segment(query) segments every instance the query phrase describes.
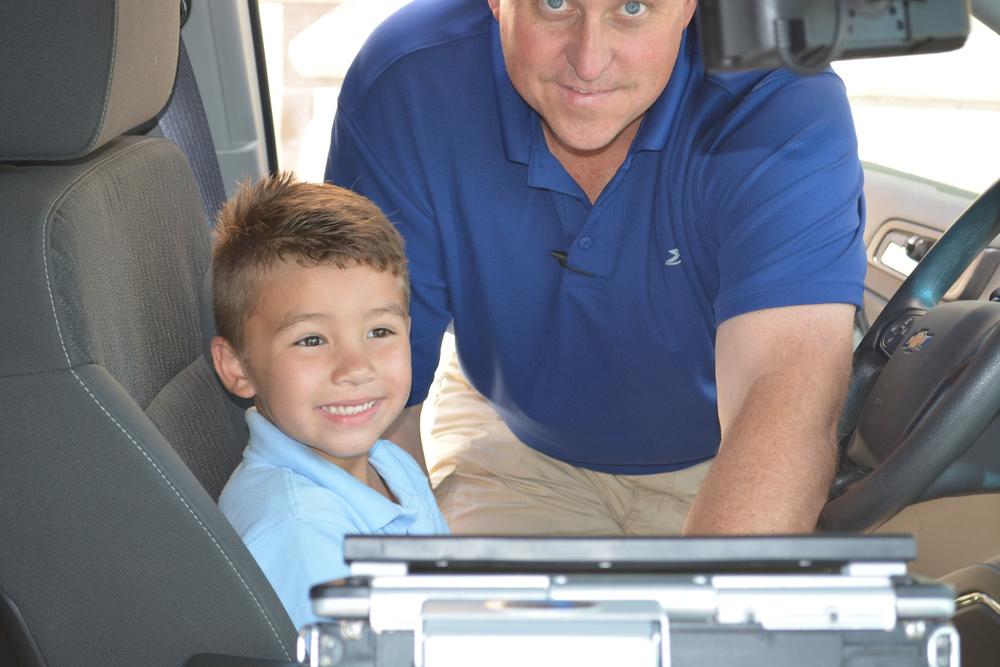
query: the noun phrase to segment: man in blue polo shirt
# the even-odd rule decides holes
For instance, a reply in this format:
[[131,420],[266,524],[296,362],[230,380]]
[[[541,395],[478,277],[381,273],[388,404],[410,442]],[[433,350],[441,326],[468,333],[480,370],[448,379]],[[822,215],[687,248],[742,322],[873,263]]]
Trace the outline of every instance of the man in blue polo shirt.
[[784,71],[716,75],[705,72],[693,21],[695,0],[417,0],[381,25],[358,56],[342,88],[326,177],[375,199],[406,238],[412,281],[413,386],[408,409],[387,435],[422,460],[417,420],[435,374],[443,332],[452,321],[461,368],[445,371],[435,434],[448,450],[432,470],[438,500],[455,533],[618,534],[811,531],[823,504],[835,466],[835,426],[850,366],[852,319],[862,294],[864,272],[862,174],[843,84],[831,73],[801,78]]

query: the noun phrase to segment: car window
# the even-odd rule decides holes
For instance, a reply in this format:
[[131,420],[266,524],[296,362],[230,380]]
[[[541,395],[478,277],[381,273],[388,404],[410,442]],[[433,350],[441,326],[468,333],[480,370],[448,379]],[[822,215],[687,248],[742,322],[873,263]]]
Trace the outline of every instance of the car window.
[[973,18],[972,30],[965,46],[957,51],[927,55],[843,61],[834,64],[834,69],[844,79],[850,99],[859,141],[859,151],[863,161],[880,165],[912,176],[931,180],[976,193],[983,191],[1000,176],[1000,78],[997,74],[997,65],[1000,61],[1000,36]]
[[350,64],[371,32],[388,16],[406,4],[410,0],[260,0],[259,7],[278,156],[279,168],[293,170],[301,179],[317,182],[322,181],[339,90]]

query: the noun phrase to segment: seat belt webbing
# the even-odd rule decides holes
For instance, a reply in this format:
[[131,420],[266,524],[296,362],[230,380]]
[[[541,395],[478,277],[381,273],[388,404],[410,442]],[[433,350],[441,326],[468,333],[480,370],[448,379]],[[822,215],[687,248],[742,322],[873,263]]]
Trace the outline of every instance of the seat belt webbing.
[[202,100],[188,55],[182,38],[180,43],[177,75],[172,97],[158,124],[163,136],[176,144],[185,154],[192,168],[200,193],[206,218],[210,227],[214,226],[216,214],[227,199],[219,165]]

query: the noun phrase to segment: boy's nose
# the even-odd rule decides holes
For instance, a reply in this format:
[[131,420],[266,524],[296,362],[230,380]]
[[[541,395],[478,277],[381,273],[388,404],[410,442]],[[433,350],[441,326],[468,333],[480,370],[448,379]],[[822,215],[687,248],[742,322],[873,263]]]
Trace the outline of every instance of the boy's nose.
[[360,350],[343,350],[333,372],[333,380],[337,383],[360,384],[371,381],[375,376],[374,369],[367,354]]

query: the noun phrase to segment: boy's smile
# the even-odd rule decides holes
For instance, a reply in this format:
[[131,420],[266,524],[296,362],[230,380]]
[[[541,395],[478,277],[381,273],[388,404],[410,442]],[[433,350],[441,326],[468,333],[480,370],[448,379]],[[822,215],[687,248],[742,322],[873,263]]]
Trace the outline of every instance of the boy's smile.
[[306,268],[289,261],[268,272],[261,281],[254,307],[246,320],[244,350],[229,363],[237,363],[243,377],[229,389],[244,397],[254,397],[259,412],[290,437],[305,444],[365,483],[369,449],[400,413],[410,392],[409,321],[402,282],[397,276],[362,265],[344,269],[330,263]]

